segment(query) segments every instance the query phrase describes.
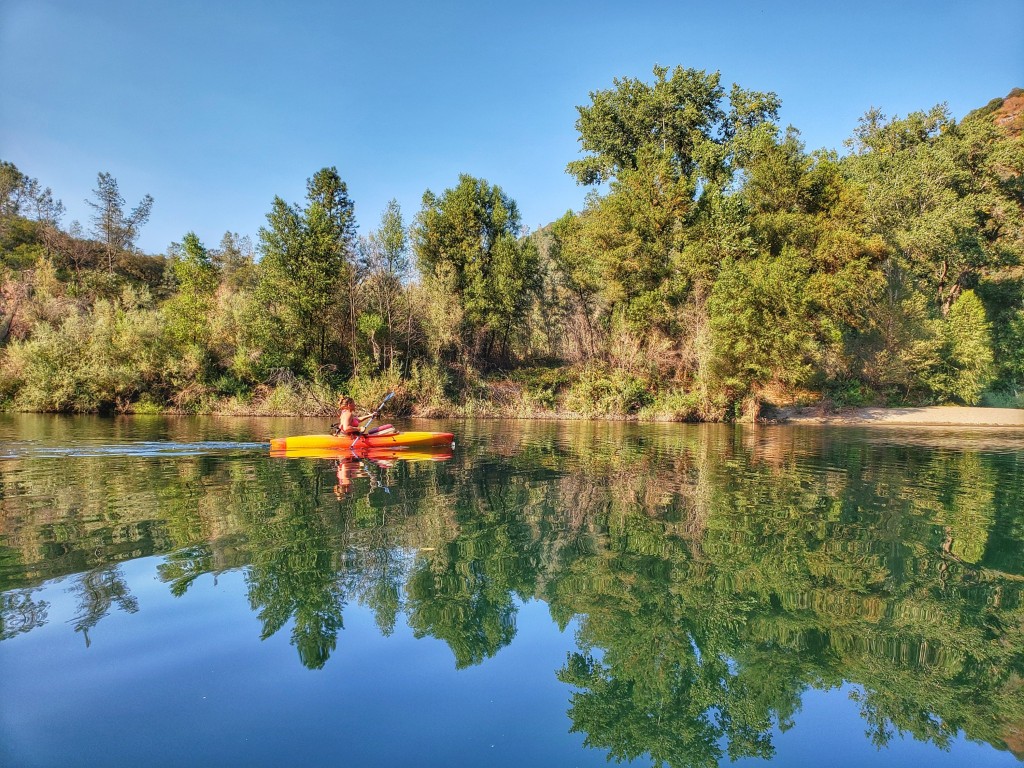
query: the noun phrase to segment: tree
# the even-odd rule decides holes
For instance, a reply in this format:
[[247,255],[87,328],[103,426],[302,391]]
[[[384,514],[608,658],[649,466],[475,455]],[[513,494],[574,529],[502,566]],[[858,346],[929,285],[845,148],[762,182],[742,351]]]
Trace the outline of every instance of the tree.
[[755,139],[774,140],[779,99],[773,94],[745,90],[734,84],[727,94],[717,74],[694,69],[655,67],[653,84],[630,78],[615,79],[613,89],[591,92],[591,104],[578,108],[577,128],[585,158],[568,163],[567,172],[582,184],[608,184],[606,195],[589,195],[586,208],[574,221],[555,228],[555,256],[559,282],[574,289],[574,306],[589,308],[586,334],[593,343],[595,328],[605,332],[605,356],[617,366],[634,366],[635,351],[665,374],[672,370],[676,378],[685,378],[693,356],[684,352],[694,316],[703,315],[702,303],[726,258],[748,258],[756,252],[743,205],[735,193]]
[[200,347],[199,354],[204,354],[210,331],[209,322],[213,294],[218,284],[218,276],[209,252],[194,232],[187,232],[181,244],[172,244],[172,259],[170,263],[177,289],[167,306],[168,326],[172,336],[179,342]]
[[220,274],[223,281],[234,288],[238,288],[248,284],[253,278],[254,255],[252,243],[248,235],[243,236],[229,231],[224,234],[217,249],[210,250],[210,257],[212,265]]
[[107,258],[109,272],[113,272],[115,261],[122,252],[132,250],[138,237],[139,229],[148,221],[154,200],[149,194],[145,195],[138,205],[126,214],[124,210],[125,201],[119,191],[117,180],[110,173],[100,172],[97,178],[97,187],[93,192],[95,199],[85,201],[94,211],[92,218],[93,228],[91,232],[94,238],[104,245]]
[[950,308],[944,324],[945,342],[942,365],[932,387],[942,395],[968,405],[977,405],[982,393],[994,378],[994,371],[991,332],[984,307],[973,290],[962,292]]
[[846,171],[864,192],[870,229],[885,239],[891,250],[933,296],[937,307],[946,315],[962,291],[977,283],[979,278],[997,268],[1021,261],[1024,226],[1024,202],[1013,181],[1024,168],[1024,141],[1005,136],[988,116],[975,116],[956,124],[943,104],[925,112],[915,112],[902,119],[889,119],[876,109],[866,113],[849,144],[855,152],[846,160]]
[[323,168],[307,181],[307,205],[303,209],[275,197],[271,212],[267,214],[268,226],[259,231],[262,252],[260,294],[272,314],[269,343],[278,344],[279,351],[293,368],[315,375],[321,366],[340,362],[340,348],[350,341],[353,322],[350,294],[355,248],[354,205],[336,168]]
[[728,97],[729,109],[724,108],[725,91],[720,84],[720,74],[676,67],[668,78],[668,67],[655,66],[653,85],[631,78],[614,79],[615,89],[591,92],[591,105],[578,107],[579,117],[576,123],[582,148],[590,156],[568,163],[567,171],[581,184],[599,184],[641,166],[641,150],[646,148],[666,157],[679,177],[688,179],[696,191],[701,183],[725,184],[732,171],[733,141],[736,137],[776,118],[780,102],[775,94],[744,90],[734,84]]
[[[360,319],[360,326],[370,330],[368,337],[378,364],[384,370],[394,365],[400,323],[407,319],[408,305],[403,296],[403,281],[407,278],[410,266],[408,236],[397,200],[391,199],[382,215],[379,228],[360,241],[359,292],[366,310],[366,320]],[[378,341],[375,329],[379,327],[384,337]],[[407,359],[409,339],[406,332],[405,346]]]
[[538,252],[533,240],[519,239],[520,219],[516,203],[497,186],[490,185],[487,181],[462,174],[456,187],[447,190],[439,197],[428,190],[424,195],[422,209],[413,228],[413,248],[423,277],[457,296],[462,307],[471,357],[478,361],[490,362],[510,354],[510,345],[519,330],[538,284]]
[[792,254],[785,253],[777,258],[764,257],[746,262],[726,264],[713,290],[709,303],[715,360],[715,374],[727,388],[745,388],[753,382],[781,382],[792,385],[805,382],[813,370],[818,348],[813,332],[806,286],[808,269],[806,264]]
[[50,187],[43,188],[37,179],[32,178],[23,173],[12,163],[0,160],[0,221],[17,216],[23,216],[39,222],[56,226],[65,211],[61,201],[54,198]]
[[38,253],[37,243],[42,243],[42,252],[47,255],[60,250],[65,239],[60,231],[59,224],[64,212],[63,203],[54,197],[50,188],[43,188],[37,179],[32,178],[23,173],[12,163],[0,160],[0,251],[18,251],[20,247],[28,247]]

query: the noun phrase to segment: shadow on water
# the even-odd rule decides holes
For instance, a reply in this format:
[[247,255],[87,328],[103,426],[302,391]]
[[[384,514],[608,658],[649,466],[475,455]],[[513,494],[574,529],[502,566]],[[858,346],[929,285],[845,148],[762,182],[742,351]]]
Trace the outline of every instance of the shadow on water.
[[[651,758],[674,766],[715,765],[721,760],[774,755],[773,734],[791,727],[805,691],[852,684],[869,736],[880,747],[901,733],[945,747],[959,733],[1024,757],[1024,450],[914,432],[903,442],[891,431],[624,424],[471,422],[454,425],[459,449],[446,461],[363,460],[352,458],[271,459],[261,449],[267,425],[192,428],[205,450],[154,449],[125,453],[47,446],[0,460],[0,640],[23,634],[48,622],[44,583],[64,577],[80,604],[72,628],[84,634],[110,612],[140,610],[117,566],[123,560],[160,554],[159,578],[175,596],[185,595],[201,575],[240,570],[264,639],[288,630],[302,664],[316,670],[327,663],[343,630],[344,606],[355,602],[369,607],[383,636],[404,620],[415,635],[447,642],[458,669],[480,664],[513,641],[521,602],[540,598],[561,628],[577,622],[576,650],[555,674],[571,688],[571,728],[616,759]],[[66,438],[68,425],[45,438],[21,437],[36,445]],[[108,430],[87,439],[117,446]]]

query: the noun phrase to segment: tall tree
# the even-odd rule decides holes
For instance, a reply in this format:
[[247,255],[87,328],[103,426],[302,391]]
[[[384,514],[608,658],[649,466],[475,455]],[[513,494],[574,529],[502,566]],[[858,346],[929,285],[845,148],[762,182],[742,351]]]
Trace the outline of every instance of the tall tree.
[[592,318],[584,325],[592,341],[594,328],[605,330],[606,355],[613,364],[623,350],[650,345],[643,357],[680,376],[686,355],[680,354],[689,326],[683,307],[706,295],[724,258],[754,255],[741,207],[733,198],[754,137],[775,135],[779,100],[774,94],[745,90],[734,84],[727,93],[718,74],[695,69],[655,67],[653,84],[632,78],[614,79],[614,88],[592,92],[590,104],[578,107],[577,128],[585,157],[569,163],[566,171],[583,185],[607,184],[606,193],[589,195],[586,208],[573,223],[555,228],[558,280],[576,289],[575,306],[590,306]]
[[352,316],[350,293],[355,252],[355,230],[354,205],[336,168],[323,168],[307,181],[307,203],[304,208],[288,204],[277,196],[267,217],[268,226],[260,229],[262,258],[261,293],[276,319],[275,337],[278,345],[287,337],[291,350],[287,356],[292,367],[315,375],[323,365],[341,363],[340,349],[351,342]]
[[254,252],[252,242],[248,235],[243,236],[229,231],[223,235],[218,248],[210,250],[211,263],[220,273],[223,281],[235,288],[245,285],[252,277],[254,262]]
[[[366,320],[360,320],[360,326],[369,329],[369,339],[378,364],[386,370],[394,363],[400,328],[408,313],[408,304],[403,299],[403,282],[409,273],[409,240],[398,201],[393,199],[388,204],[382,216],[379,228],[360,241],[359,288],[366,311]],[[384,338],[376,339],[378,328]],[[408,351],[408,337],[405,346]]]
[[976,116],[957,124],[943,104],[924,112],[915,112],[902,119],[889,119],[877,110],[870,110],[862,119],[850,144],[855,152],[846,161],[847,172],[863,191],[871,230],[884,238],[893,253],[931,295],[944,316],[962,292],[976,283],[980,277],[1008,264],[1019,263],[1024,253],[1024,198],[1016,187],[1024,166],[1024,141],[1004,135],[989,116]]
[[636,170],[641,164],[641,151],[646,148],[668,158],[678,176],[688,178],[696,190],[698,182],[722,184],[727,181],[733,157],[733,140],[738,136],[776,119],[780,102],[775,94],[747,91],[734,84],[728,97],[728,111],[723,104],[726,97],[718,74],[676,66],[669,78],[669,68],[656,66],[654,85],[632,78],[614,79],[614,89],[591,92],[591,105],[577,107],[579,117],[576,123],[583,151],[589,153],[588,157],[568,163],[567,171],[582,184],[598,184],[619,176],[623,170]]
[[457,296],[463,310],[466,334],[471,342],[470,354],[480,363],[509,355],[511,342],[524,319],[538,281],[538,252],[533,240],[519,238],[520,218],[516,203],[497,186],[463,173],[457,185],[438,197],[428,190],[424,195],[422,209],[413,228],[413,245],[419,267],[424,277]]
[[22,172],[12,163],[0,160],[0,221],[8,217],[22,216],[56,226],[64,212],[63,203],[53,197],[50,187],[43,188],[37,179],[32,178]]
[[167,306],[169,330],[178,342],[198,347],[205,346],[209,339],[209,327],[208,318],[212,305],[212,298],[218,284],[218,276],[209,252],[194,232],[187,232],[181,243],[172,245],[173,256],[171,266],[177,290]]
[[113,272],[115,262],[121,252],[133,250],[141,227],[148,221],[154,200],[149,194],[145,195],[138,205],[126,214],[124,209],[125,201],[119,191],[117,180],[110,173],[100,172],[97,178],[97,187],[93,192],[95,199],[85,201],[94,211],[92,218],[93,228],[90,234],[104,246],[108,264],[108,271]]

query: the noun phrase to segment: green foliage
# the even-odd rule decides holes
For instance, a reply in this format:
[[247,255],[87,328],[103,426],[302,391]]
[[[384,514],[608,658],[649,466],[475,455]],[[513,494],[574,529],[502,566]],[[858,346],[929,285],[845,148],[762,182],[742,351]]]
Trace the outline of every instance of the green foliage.
[[323,365],[344,363],[342,352],[349,340],[350,330],[347,326],[349,295],[355,255],[355,235],[354,206],[335,168],[323,168],[307,181],[307,204],[305,208],[286,204],[281,198],[275,198],[271,212],[267,214],[268,226],[259,230],[263,255],[258,295],[266,306],[268,321],[260,342],[273,356],[285,359],[292,370],[312,375]]
[[695,186],[698,179],[720,184],[729,172],[731,153],[728,144],[737,136],[775,118],[780,104],[776,95],[745,91],[734,84],[728,98],[728,111],[722,103],[726,98],[719,74],[676,67],[668,78],[668,67],[654,67],[654,85],[630,78],[614,79],[615,89],[591,92],[591,105],[578,108],[579,116],[576,125],[584,152],[590,153],[589,157],[569,163],[567,171],[583,184],[598,184],[640,167],[642,151],[652,149],[664,155],[675,171],[674,176],[688,179]]
[[1024,143],[1004,137],[992,121],[978,118],[955,123],[943,105],[926,112],[916,112],[903,119],[888,119],[877,110],[869,111],[861,121],[852,143],[854,150],[845,163],[851,178],[861,187],[866,202],[869,227],[884,238],[894,253],[934,296],[945,315],[960,292],[988,270],[1020,261],[1022,251],[1016,241],[1024,225],[1020,200],[1006,183],[1007,172],[1019,174],[1024,165]]
[[426,281],[456,299],[461,313],[462,330],[449,336],[459,352],[474,360],[502,359],[509,357],[537,285],[538,253],[533,240],[519,240],[520,220],[517,205],[497,187],[463,173],[457,186],[447,190],[439,197],[428,191],[424,196],[422,209],[413,228],[413,246],[419,268]]
[[619,368],[610,368],[599,366],[592,366],[581,371],[577,380],[573,382],[566,393],[564,400],[565,408],[571,412],[598,416],[635,414],[652,402],[651,383]]
[[744,391],[755,381],[767,383],[778,382],[795,386],[807,382],[813,371],[819,348],[814,332],[814,322],[807,293],[808,265],[794,256],[764,257],[747,262],[725,263],[709,300],[714,358],[711,374],[727,386]]
[[379,229],[360,241],[360,259],[357,272],[358,280],[357,302],[360,313],[356,321],[363,354],[368,350],[376,371],[383,371],[395,365],[401,349],[407,367],[411,355],[412,337],[412,308],[403,284],[410,270],[408,237],[397,201],[391,200],[382,216]]
[[994,387],[1005,391],[1024,390],[1024,277],[1009,272],[995,275],[991,278],[980,283],[976,291],[985,306],[985,313],[991,324],[993,350],[996,379]]
[[652,419],[669,419],[675,421],[690,421],[715,420],[714,415],[706,410],[698,393],[675,389],[659,391],[649,405],[640,412],[641,417],[646,416]]
[[[656,66],[649,81],[620,77],[577,109],[582,156],[566,169],[581,184],[596,185],[582,209],[526,236],[517,205],[500,187],[466,174],[439,196],[427,191],[411,230],[392,199],[374,231],[357,239],[353,203],[336,169],[325,167],[309,178],[301,205],[274,198],[255,256],[248,239],[230,231],[210,250],[191,231],[163,257],[140,254],[133,244],[153,205],[148,195],[129,212],[112,175],[101,172],[94,193],[91,241],[77,223],[62,231],[63,207],[53,194],[9,162],[0,161],[0,339],[1,399],[14,407],[55,409],[133,408],[133,402],[166,403],[181,410],[316,408],[305,386],[407,387],[409,407],[427,412],[528,414],[568,407],[579,413],[712,418],[753,414],[760,401],[828,398],[834,403],[1015,402],[1024,385],[1024,308],[1020,272],[1024,257],[1024,136],[997,120],[1005,104],[1000,99],[956,122],[943,105],[896,119],[869,110],[855,130],[850,154],[806,150],[795,127],[780,130],[776,95],[723,86],[718,73]],[[106,360],[97,350],[93,385],[79,363],[93,328],[115,348],[129,347],[104,331],[102,305],[145,313],[146,349],[160,364]],[[542,360],[568,367],[567,383],[554,388],[515,381],[515,369]],[[122,302],[126,290],[151,297],[140,303]],[[285,372],[298,389],[286,396]],[[410,248],[419,272],[411,275]]]
[[908,398],[927,389],[929,375],[941,361],[941,321],[935,317],[935,312],[928,297],[913,289],[900,271],[894,268],[888,275],[888,284],[874,295],[868,306],[865,331],[855,342],[855,350],[862,364],[862,375],[872,387],[882,392]]
[[993,357],[990,326],[986,318],[984,307],[974,292],[969,290],[962,293],[952,305],[944,323],[944,348],[940,367],[932,380],[932,388],[941,397],[969,405],[977,405],[982,393],[994,378]]
[[163,305],[165,315],[168,335],[183,348],[192,347],[199,356],[204,354],[210,343],[210,329],[209,318],[213,302],[213,293],[218,284],[218,276],[207,250],[193,231],[184,236],[181,246],[175,244],[171,247],[173,255],[169,265],[177,288],[176,293]]
[[437,415],[447,410],[450,403],[446,395],[451,386],[451,379],[447,371],[440,365],[414,361],[410,368],[407,385],[410,392],[414,394],[418,408],[426,415]]
[[1013,313],[1005,329],[1000,335],[998,360],[1006,378],[1020,385],[1024,385],[1024,307]]
[[97,188],[93,191],[94,199],[85,201],[94,211],[92,218],[94,239],[103,244],[106,254],[108,271],[113,272],[116,260],[124,252],[133,251],[141,227],[148,221],[154,201],[150,195],[145,195],[138,205],[129,212],[124,211],[125,199],[120,195],[118,181],[109,173],[100,172],[97,178]]
[[98,301],[88,314],[72,314],[58,326],[40,325],[31,339],[11,344],[5,360],[3,377],[7,388],[16,390],[15,403],[19,408],[42,411],[86,411],[124,409],[139,392],[161,380],[168,362],[167,349],[162,339],[163,327],[158,314],[151,309],[131,306],[131,302]]
[[348,382],[346,393],[356,401],[357,406],[368,412],[378,407],[388,394],[394,393],[393,397],[388,401],[387,412],[382,418],[407,414],[411,409],[412,400],[420,394],[413,383],[403,378],[397,368],[391,368],[380,376],[355,376]]

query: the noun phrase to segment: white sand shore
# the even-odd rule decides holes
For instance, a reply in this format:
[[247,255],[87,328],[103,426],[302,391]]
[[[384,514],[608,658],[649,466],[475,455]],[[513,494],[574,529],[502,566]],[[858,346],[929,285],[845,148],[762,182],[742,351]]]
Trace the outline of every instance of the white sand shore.
[[788,408],[780,409],[771,417],[780,422],[796,424],[890,425],[973,426],[1012,427],[1024,429],[1024,409],[938,406],[915,408],[886,408],[880,407],[850,408],[827,412],[820,408]]

